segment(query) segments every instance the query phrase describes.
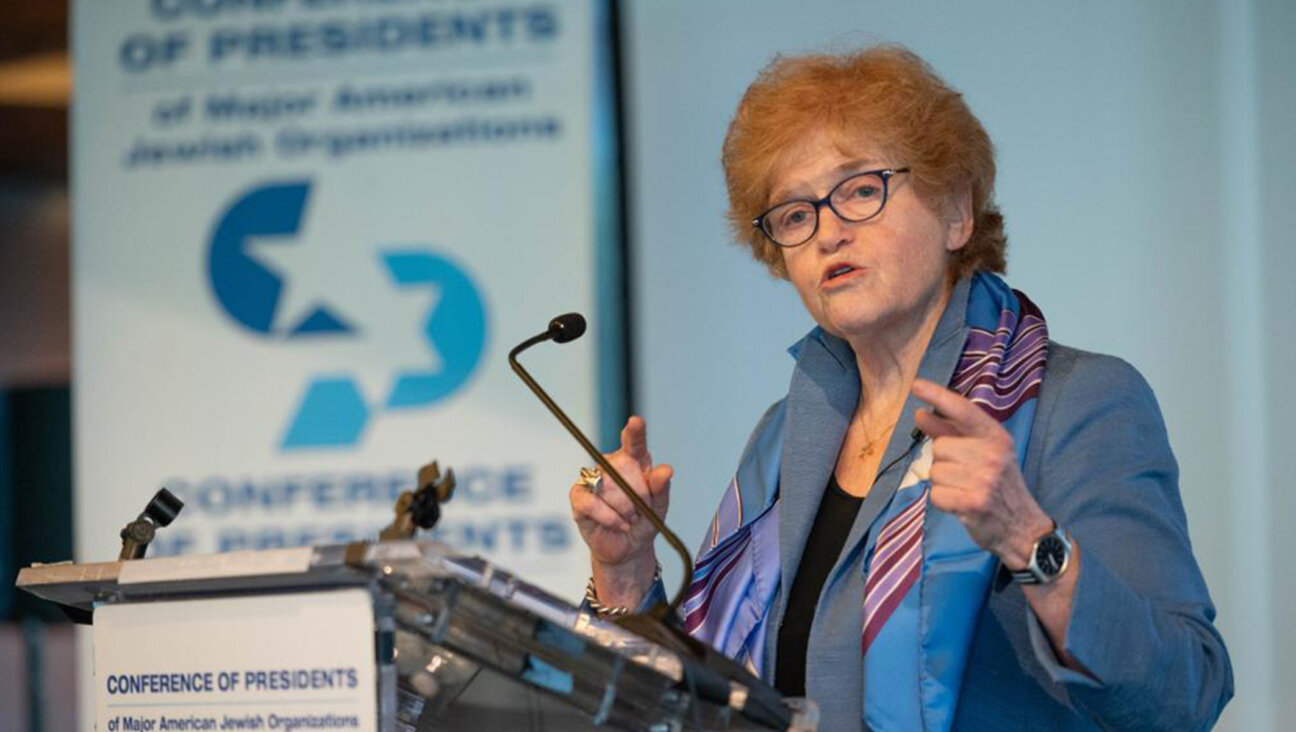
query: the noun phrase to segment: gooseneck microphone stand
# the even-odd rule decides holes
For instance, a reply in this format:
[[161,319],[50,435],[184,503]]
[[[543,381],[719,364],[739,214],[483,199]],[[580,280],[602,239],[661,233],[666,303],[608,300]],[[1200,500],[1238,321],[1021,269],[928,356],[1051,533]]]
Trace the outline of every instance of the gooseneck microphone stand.
[[[684,667],[682,683],[690,693],[719,705],[732,707],[769,729],[787,729],[792,720],[791,713],[776,690],[765,685],[745,668],[706,644],[686,634],[676,621],[676,613],[691,582],[693,567],[689,551],[649,505],[629,487],[623,476],[616,470],[517,360],[519,353],[548,339],[561,344],[577,339],[585,332],[586,322],[579,313],[568,313],[552,319],[547,330],[522,342],[511,351],[508,358],[514,371],[627,497],[679,555],[685,567],[680,589],[670,603],[659,603],[643,614],[630,613],[615,619],[616,624],[679,654]],[[744,691],[740,699],[734,696],[734,682],[741,682]]]
[[646,613],[662,620],[677,611],[685,596],[692,578],[693,566],[689,552],[675,533],[669,529],[647,502],[629,487],[625,479],[609,462],[517,360],[518,355],[534,345],[549,340],[560,344],[572,341],[583,335],[586,328],[586,320],[579,313],[568,313],[552,319],[547,330],[524,341],[510,351],[508,358],[512,368],[571,435],[600,467],[605,475],[610,477],[633,504],[640,515],[646,518],[680,556],[684,569],[681,586],[669,604],[654,607]]

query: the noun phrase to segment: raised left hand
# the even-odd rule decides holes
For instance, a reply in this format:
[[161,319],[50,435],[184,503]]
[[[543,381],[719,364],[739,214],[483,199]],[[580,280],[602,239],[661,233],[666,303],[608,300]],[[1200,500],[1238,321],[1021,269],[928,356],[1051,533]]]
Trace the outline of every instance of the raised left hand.
[[956,515],[979,546],[995,554],[1013,571],[1027,567],[1034,542],[1053,528],[1053,523],[1028,491],[1019,466],[1014,442],[1010,434],[992,417],[973,402],[949,389],[929,381],[919,379],[914,382],[912,392],[915,397],[932,405],[935,411],[919,410],[915,417],[917,427],[932,439],[931,489],[930,500],[936,508]]

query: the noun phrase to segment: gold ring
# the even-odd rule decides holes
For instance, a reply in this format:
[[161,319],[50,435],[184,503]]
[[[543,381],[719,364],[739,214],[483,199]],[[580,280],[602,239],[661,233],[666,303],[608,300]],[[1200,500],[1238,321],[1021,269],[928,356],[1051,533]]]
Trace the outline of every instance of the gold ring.
[[596,495],[600,492],[604,475],[600,467],[595,467],[591,468],[585,467],[581,467],[578,482],[585,486],[592,493]]

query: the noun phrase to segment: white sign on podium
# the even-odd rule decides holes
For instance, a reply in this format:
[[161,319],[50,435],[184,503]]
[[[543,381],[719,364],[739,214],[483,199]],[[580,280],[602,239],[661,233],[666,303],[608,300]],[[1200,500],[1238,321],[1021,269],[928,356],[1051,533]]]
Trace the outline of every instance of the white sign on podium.
[[106,605],[95,610],[94,647],[96,729],[102,732],[162,732],[166,730],[377,730],[377,677],[374,640],[374,610],[370,593],[360,588],[311,593]]

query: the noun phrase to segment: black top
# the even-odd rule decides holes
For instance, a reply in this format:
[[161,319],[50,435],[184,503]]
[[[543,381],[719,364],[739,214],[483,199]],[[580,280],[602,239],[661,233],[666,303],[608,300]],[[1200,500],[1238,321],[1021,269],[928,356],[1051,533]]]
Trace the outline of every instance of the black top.
[[865,498],[850,495],[839,486],[834,475],[830,479],[822,498],[808,537],[791,589],[778,634],[775,687],[785,696],[800,697],[805,695],[806,657],[811,625],[823,587],[829,573],[837,561]]

